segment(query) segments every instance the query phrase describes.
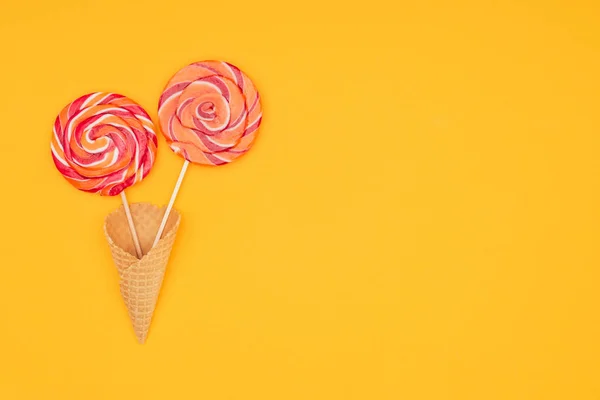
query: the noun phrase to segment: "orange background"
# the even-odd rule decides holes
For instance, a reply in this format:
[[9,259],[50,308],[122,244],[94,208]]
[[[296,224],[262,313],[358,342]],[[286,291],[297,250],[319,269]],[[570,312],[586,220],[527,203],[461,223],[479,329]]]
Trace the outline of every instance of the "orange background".
[[[600,399],[599,241],[600,237],[599,2],[591,1],[371,1],[364,3],[309,0],[293,4],[272,0],[213,2],[173,0],[163,2],[59,0],[53,2],[8,0],[0,4],[0,117],[2,122],[0,252],[0,399],[375,399],[540,399]],[[252,77],[263,95],[264,121],[256,148],[234,164],[217,168],[191,166],[176,205],[184,217],[146,346],[137,344],[118,290],[118,281],[101,228],[104,216],[120,205],[118,198],[104,198],[76,191],[54,170],[49,149],[51,126],[60,108],[80,95],[95,90],[117,91],[136,100],[155,118],[158,98],[168,78],[188,62],[220,58],[238,65]],[[182,161],[168,150],[161,136],[157,163],[147,180],[127,192],[131,201],[167,202]]]

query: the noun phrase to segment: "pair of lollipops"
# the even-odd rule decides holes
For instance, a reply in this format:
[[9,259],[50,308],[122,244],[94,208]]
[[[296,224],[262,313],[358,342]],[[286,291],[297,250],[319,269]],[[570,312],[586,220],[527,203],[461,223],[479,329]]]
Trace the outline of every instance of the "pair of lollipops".
[[55,121],[51,146],[54,163],[63,176],[77,189],[109,196],[121,195],[123,208],[111,213],[106,219],[104,229],[119,276],[120,291],[124,300],[138,340],[145,343],[179,222],[179,214],[171,210],[190,162],[198,164],[218,166],[229,163],[247,152],[252,146],[256,137],[262,116],[259,94],[251,80],[235,66],[221,61],[205,61],[192,64],[182,69],[171,78],[159,99],[158,112],[160,127],[171,149],[185,160],[169,202],[165,210],[143,203],[134,204],[130,209],[124,190],[147,177],[156,159],[157,139],[153,124],[147,112],[139,105],[127,97],[112,93],[93,93],[80,97],[62,110]]
[[[189,163],[218,166],[229,163],[244,154],[251,148],[256,137],[262,116],[259,94],[251,80],[238,68],[228,63],[219,61],[204,61],[191,64],[175,74],[168,83],[159,99],[158,114],[160,127],[171,149],[185,160],[152,246],[156,246],[162,235]],[[157,139],[152,122],[147,112],[139,105],[127,97],[118,94],[98,92],[82,96],[64,108],[57,117],[54,125],[51,149],[54,162],[57,168],[68,181],[79,190],[111,196],[120,195],[122,200],[137,257],[142,259],[143,253],[124,190],[145,178],[153,166],[157,151]]]

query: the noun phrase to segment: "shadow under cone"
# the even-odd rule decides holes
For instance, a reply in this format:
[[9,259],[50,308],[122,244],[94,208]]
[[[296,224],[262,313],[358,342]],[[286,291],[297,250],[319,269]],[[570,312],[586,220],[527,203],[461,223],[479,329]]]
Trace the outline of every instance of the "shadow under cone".
[[168,261],[180,221],[180,215],[174,208],[171,212],[162,237],[155,248],[151,248],[166,207],[160,207],[147,203],[134,203],[129,206],[144,256],[139,260],[135,255],[135,249],[123,205],[106,217],[104,228],[105,234],[109,244],[113,259],[120,277],[120,290],[129,314],[136,335],[140,343],[144,343],[146,339],[159,294]]

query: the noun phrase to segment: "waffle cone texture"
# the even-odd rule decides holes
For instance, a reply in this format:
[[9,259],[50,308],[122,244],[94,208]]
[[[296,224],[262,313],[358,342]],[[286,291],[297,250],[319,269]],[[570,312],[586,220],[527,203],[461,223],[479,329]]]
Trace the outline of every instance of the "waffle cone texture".
[[138,341],[143,344],[146,340],[169,258],[180,222],[180,215],[174,208],[171,212],[162,237],[156,246],[151,249],[156,234],[165,211],[165,207],[160,207],[147,203],[132,203],[130,207],[132,216],[144,257],[138,259],[135,255],[135,249],[123,205],[105,218],[104,230],[119,277],[120,291],[128,311]]

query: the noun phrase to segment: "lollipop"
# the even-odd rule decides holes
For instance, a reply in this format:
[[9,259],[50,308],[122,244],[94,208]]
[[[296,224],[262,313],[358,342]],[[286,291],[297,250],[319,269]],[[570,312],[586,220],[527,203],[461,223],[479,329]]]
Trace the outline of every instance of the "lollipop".
[[221,61],[203,61],[194,63],[182,69],[171,78],[160,98],[158,111],[160,127],[172,151],[186,159],[184,163],[154,243],[158,243],[189,163],[216,166],[230,163],[250,150],[256,138],[262,118],[260,97],[252,81],[237,66]]
[[152,167],[156,156],[157,140],[150,117],[138,104],[124,96],[112,93],[97,92],[82,96],[64,108],[55,120],[51,145],[52,157],[57,168],[67,181],[80,190],[110,196],[120,195],[123,203],[138,258],[143,256],[124,189],[144,179]]

